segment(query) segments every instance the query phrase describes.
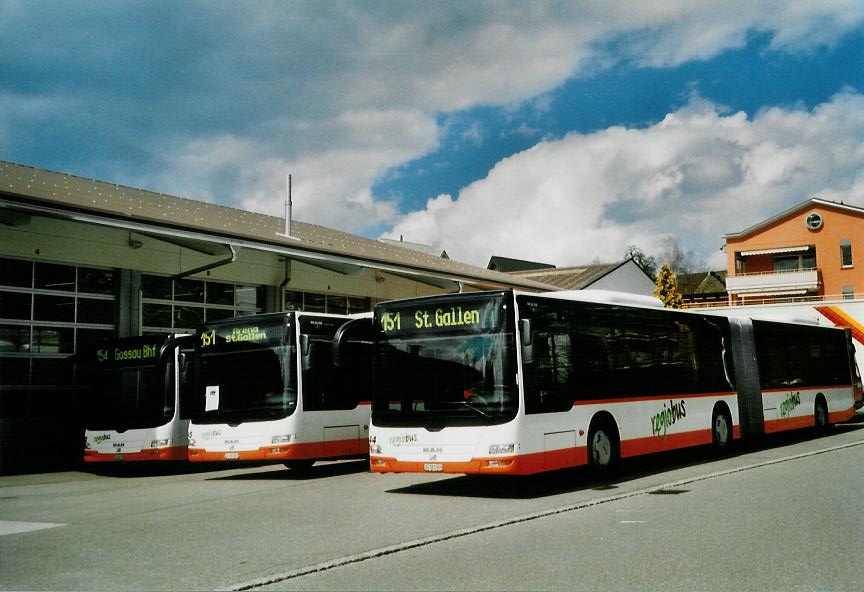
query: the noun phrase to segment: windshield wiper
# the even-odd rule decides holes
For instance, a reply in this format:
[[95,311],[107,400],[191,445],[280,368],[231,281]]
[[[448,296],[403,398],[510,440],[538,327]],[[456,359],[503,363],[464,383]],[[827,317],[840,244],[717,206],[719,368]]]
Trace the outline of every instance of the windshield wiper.
[[478,414],[488,418],[492,418],[492,415],[491,415],[477,406],[473,405],[467,401],[454,400],[450,401],[445,401],[438,404],[445,404],[451,406],[461,406],[466,407],[474,411]]

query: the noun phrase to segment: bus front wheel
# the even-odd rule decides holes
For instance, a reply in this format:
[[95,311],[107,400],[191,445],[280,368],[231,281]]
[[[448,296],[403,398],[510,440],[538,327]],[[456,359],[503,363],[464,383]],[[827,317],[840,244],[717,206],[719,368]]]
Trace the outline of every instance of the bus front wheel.
[[619,446],[617,430],[609,422],[603,421],[592,425],[589,430],[588,441],[589,464],[593,469],[604,472],[609,471],[615,467],[619,459]]

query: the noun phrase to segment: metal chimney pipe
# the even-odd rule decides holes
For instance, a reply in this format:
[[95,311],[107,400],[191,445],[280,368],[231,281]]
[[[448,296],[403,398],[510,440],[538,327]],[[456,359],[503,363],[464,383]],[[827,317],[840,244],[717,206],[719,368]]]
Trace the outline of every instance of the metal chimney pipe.
[[285,204],[285,225],[284,234],[287,236],[291,236],[292,226],[293,207],[292,194],[292,176],[289,172],[287,176],[287,198]]

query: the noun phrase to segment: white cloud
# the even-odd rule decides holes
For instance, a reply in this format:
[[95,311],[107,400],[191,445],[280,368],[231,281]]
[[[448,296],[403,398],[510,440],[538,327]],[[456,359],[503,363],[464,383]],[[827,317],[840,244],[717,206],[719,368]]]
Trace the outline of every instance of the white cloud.
[[619,260],[628,244],[636,244],[649,253],[659,251],[662,238],[676,235],[699,257],[718,267],[726,266],[718,250],[725,234],[738,231],[816,195],[864,205],[864,96],[847,90],[811,111],[775,108],[748,119],[743,113],[725,114],[698,97],[656,125],[643,129],[612,128],[588,135],[572,134],[555,142],[544,142],[498,163],[488,176],[463,189],[456,198],[441,195],[428,203],[425,210],[409,214],[388,234],[445,248],[452,257],[484,266],[492,254],[567,265]]
[[[752,29],[770,33],[778,50],[828,43],[825,30],[836,37],[864,20],[864,2],[811,3],[693,2],[683,0],[660,3],[545,4],[441,3],[432,11],[420,11],[413,4],[369,7],[355,3],[345,17],[325,10],[309,29],[324,36],[303,35],[304,60],[296,66],[308,77],[283,120],[286,141],[272,140],[261,147],[261,160],[245,164],[243,207],[264,211],[278,211],[282,171],[293,170],[299,191],[315,201],[297,209],[300,218],[357,232],[393,218],[395,203],[371,204],[370,187],[388,170],[419,157],[436,146],[441,130],[434,125],[434,115],[483,104],[511,105],[541,96],[574,75],[611,64],[625,55],[608,55],[602,44],[616,38],[634,41],[621,44],[642,64],[667,67],[695,59],[705,59],[731,47],[741,47]],[[654,171],[655,191],[677,182],[664,171]],[[702,160],[702,175],[727,175],[736,172],[717,168]],[[327,45],[338,39],[339,52]],[[276,163],[269,170],[259,162]],[[306,58],[322,60],[313,66]],[[366,205],[358,208],[358,195]]]
[[[550,92],[568,79],[627,60],[650,66],[672,66],[742,46],[753,30],[769,35],[773,50],[795,51],[831,43],[864,21],[864,4],[858,0],[754,2],[750,0],[562,3],[444,0],[430,8],[419,2],[310,2],[289,3],[159,4],[142,9],[135,4],[80,4],[72,11],[64,4],[9,2],[0,5],[0,45],[6,82],[19,88],[5,91],[0,132],[9,145],[27,143],[43,159],[48,147],[69,146],[57,159],[104,163],[106,145],[118,176],[109,179],[273,213],[281,212],[286,172],[295,174],[298,218],[359,232],[393,218],[395,203],[375,203],[369,190],[383,174],[436,148],[439,136],[436,116],[480,105],[516,105],[531,99],[541,109]],[[718,185],[738,170],[701,161],[674,171],[657,168],[641,154],[632,155],[652,176],[644,182],[627,174],[620,181],[586,169],[580,177],[599,194],[629,191],[658,196],[687,195],[686,180],[703,177]],[[619,138],[640,137],[633,131],[612,129],[602,136],[567,139],[600,153]],[[771,162],[793,177],[808,167],[794,148]],[[475,188],[467,188],[449,209],[460,210],[473,194],[504,173],[497,170]],[[557,144],[540,144],[534,159],[547,152],[569,167]],[[69,96],[46,118],[39,100]],[[545,187],[543,195],[586,186],[562,181]],[[746,152],[753,159],[774,154],[768,145]],[[682,142],[667,122],[669,151]],[[698,148],[734,152],[735,142]],[[536,193],[529,183],[511,180],[527,194]],[[69,131],[68,122],[81,122],[88,113],[87,125]],[[662,142],[657,141],[655,158],[663,162]],[[516,167],[525,154],[500,167]]]

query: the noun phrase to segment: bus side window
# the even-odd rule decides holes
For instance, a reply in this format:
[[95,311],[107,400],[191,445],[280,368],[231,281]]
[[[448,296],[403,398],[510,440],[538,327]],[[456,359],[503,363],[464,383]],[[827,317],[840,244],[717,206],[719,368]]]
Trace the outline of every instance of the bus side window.
[[537,309],[538,316],[532,318],[533,340],[533,357],[530,363],[525,364],[525,402],[526,414],[568,411],[572,407],[576,388],[573,364],[573,349],[571,343],[571,336],[567,331],[567,324],[546,314],[541,305]]

